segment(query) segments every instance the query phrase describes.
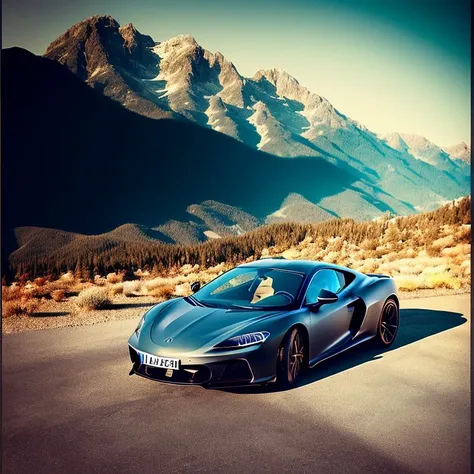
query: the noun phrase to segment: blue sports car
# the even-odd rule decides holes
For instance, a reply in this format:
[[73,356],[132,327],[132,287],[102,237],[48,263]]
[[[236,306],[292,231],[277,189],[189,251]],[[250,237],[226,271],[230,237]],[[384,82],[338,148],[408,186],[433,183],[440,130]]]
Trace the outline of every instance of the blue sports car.
[[343,267],[321,262],[268,258],[238,266],[221,275],[201,288],[198,282],[192,285],[193,295],[169,300],[154,306],[144,314],[128,342],[132,368],[130,373],[162,382],[199,385],[212,388],[277,382],[283,389],[294,386],[302,369],[313,366],[360,343],[374,339],[382,346],[390,346],[395,339],[399,325],[399,302],[394,281],[386,275],[365,274]]

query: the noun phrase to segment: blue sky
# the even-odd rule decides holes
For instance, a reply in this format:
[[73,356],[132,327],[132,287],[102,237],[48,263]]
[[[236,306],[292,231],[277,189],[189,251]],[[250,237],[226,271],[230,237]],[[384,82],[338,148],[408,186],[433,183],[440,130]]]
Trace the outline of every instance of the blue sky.
[[183,33],[192,34],[203,47],[212,51],[220,51],[234,63],[243,75],[252,76],[258,69],[276,67],[286,70],[311,90],[327,98],[342,112],[377,132],[395,131],[420,134],[441,145],[450,145],[464,141],[470,144],[470,2],[453,0],[312,0],[273,1],[261,0],[220,1],[212,0],[143,0],[139,1],[107,0],[88,1],[60,0],[3,0],[3,47],[21,46],[41,55],[49,43],[74,23],[94,14],[110,14],[121,24],[132,22],[141,32],[151,35],[156,42]]

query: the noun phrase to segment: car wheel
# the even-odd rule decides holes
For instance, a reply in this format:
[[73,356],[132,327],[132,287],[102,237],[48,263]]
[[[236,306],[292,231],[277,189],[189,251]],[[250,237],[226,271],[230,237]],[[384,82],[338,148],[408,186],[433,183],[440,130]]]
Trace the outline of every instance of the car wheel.
[[399,323],[399,309],[395,300],[390,298],[385,303],[382,309],[377,330],[377,342],[384,347],[390,346],[394,341],[398,331]]
[[282,389],[287,389],[295,386],[297,378],[303,368],[304,356],[304,340],[300,331],[296,328],[295,328],[286,334],[280,347],[278,352],[277,363],[277,384]]

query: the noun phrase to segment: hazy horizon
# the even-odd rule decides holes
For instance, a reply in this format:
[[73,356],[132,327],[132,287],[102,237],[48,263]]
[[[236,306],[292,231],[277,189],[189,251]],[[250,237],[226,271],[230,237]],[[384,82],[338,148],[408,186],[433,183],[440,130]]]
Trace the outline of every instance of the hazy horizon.
[[251,2],[247,0],[234,4],[223,4],[214,0],[173,2],[169,0],[128,2],[103,0],[95,2],[8,0],[3,2],[2,35],[3,47],[21,46],[37,54],[43,54],[48,44],[73,24],[95,14],[110,14],[122,25],[131,22],[140,32],[150,35],[156,41],[162,41],[179,34],[191,34],[205,49],[222,52],[237,68],[243,76],[252,77],[258,69],[279,68],[285,70],[313,92],[325,97],[340,111],[378,133],[394,132],[419,134],[441,146],[455,145],[463,141],[470,145],[470,3],[466,1],[407,1],[343,0]]

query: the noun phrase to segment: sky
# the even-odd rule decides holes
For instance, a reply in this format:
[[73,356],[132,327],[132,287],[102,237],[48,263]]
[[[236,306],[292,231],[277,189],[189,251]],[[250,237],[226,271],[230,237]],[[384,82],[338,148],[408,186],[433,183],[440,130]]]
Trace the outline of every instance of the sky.
[[201,46],[213,52],[219,51],[235,64],[241,74],[250,78],[259,69],[276,67],[285,70],[313,92],[325,97],[339,110],[377,133],[397,132],[421,134],[442,147],[462,142],[470,143],[470,0],[168,0],[86,0],[2,0],[2,47],[21,46],[37,54],[43,54],[47,45],[74,23],[96,14],[110,14],[122,25],[132,22],[139,31],[159,41],[181,34],[192,34]]

